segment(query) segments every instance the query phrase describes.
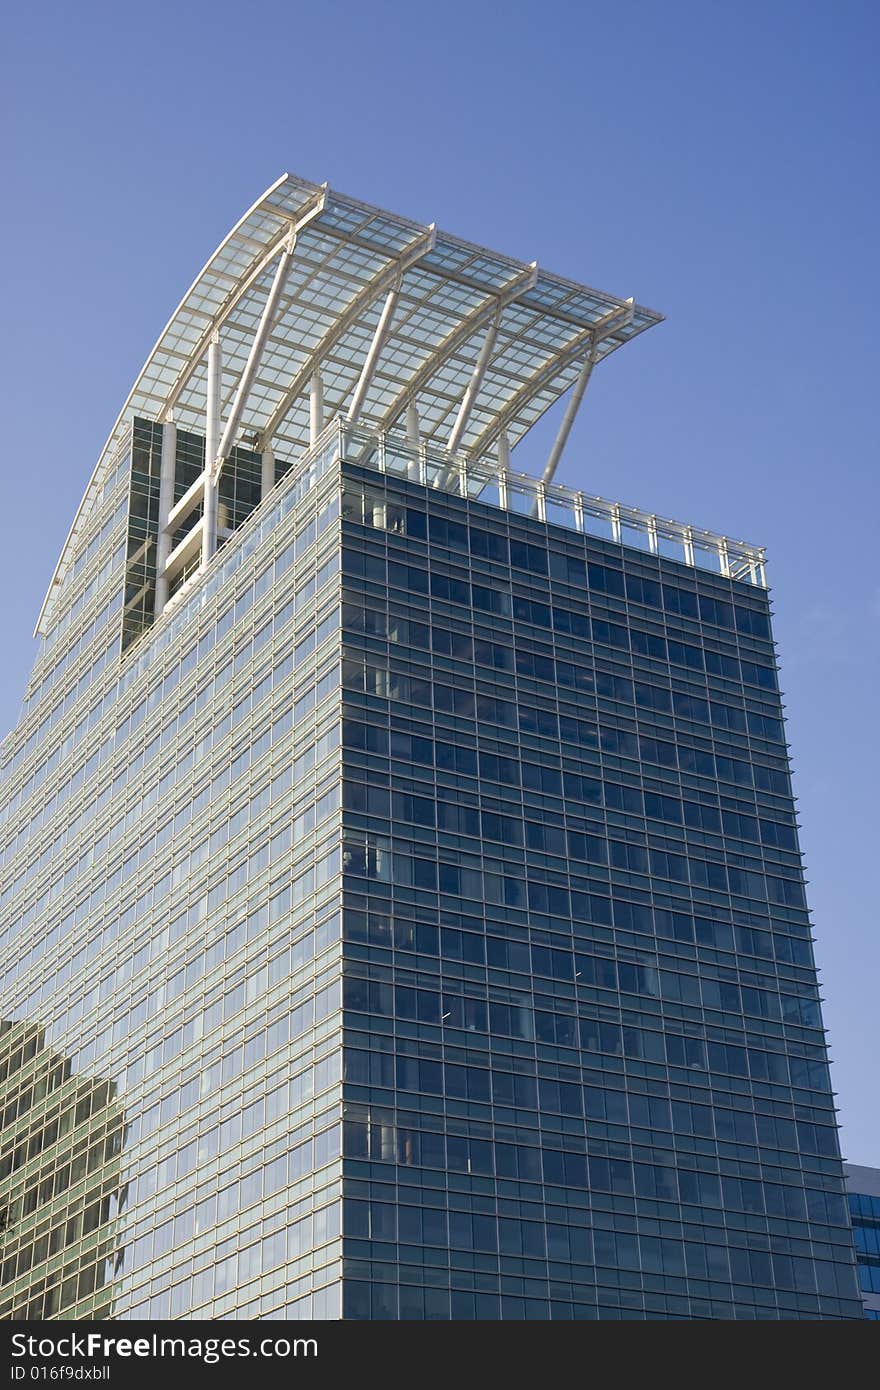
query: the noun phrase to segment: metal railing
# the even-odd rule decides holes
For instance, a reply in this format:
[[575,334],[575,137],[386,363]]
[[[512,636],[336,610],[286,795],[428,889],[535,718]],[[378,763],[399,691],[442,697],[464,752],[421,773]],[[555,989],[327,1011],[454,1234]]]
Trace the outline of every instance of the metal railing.
[[452,455],[428,445],[408,443],[404,437],[344,424],[340,419],[327,426],[338,430],[340,457],[353,462],[516,513],[675,560],[741,582],[766,588],[765,549],[554,483],[546,484],[532,476],[501,469],[485,461],[474,461],[463,455]]
[[553,483],[547,485],[537,478],[427,445],[410,443],[402,436],[349,424],[339,415],[327,423],[313,445],[296,460],[269,495],[234,534],[236,539],[213,557],[207,569],[197,570],[171,599],[165,611],[172,620],[150,644],[155,655],[157,640],[163,648],[185,620],[190,607],[221,587],[277,521],[314,486],[338,458],[538,520],[668,558],[756,587],[766,587],[764,549]]

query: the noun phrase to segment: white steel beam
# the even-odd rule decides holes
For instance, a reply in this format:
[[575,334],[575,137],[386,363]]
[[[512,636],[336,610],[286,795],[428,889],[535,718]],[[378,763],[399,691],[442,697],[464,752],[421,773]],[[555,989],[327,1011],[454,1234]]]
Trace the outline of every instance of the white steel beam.
[[167,528],[172,534],[185,518],[202,500],[205,476],[204,469],[177,502],[170,509],[167,520]]
[[476,363],[461,402],[458,413],[447,443],[447,451],[452,453],[456,451],[469,422],[472,411],[484,379],[485,375],[496,342],[500,313],[499,309],[489,325]]
[[497,458],[499,471],[508,472],[510,468],[510,454],[509,439],[506,430],[501,429],[498,438],[498,447]]
[[168,528],[169,516],[173,503],[176,472],[176,425],[171,421],[166,421],[162,428],[162,436],[158,514],[158,529],[156,545],[156,575],[154,605],[154,617],[159,618],[168,600],[168,582],[165,573],[165,567],[171,547],[171,535]]
[[544,484],[550,483],[554,476],[598,358],[599,344],[608,333],[619,329],[632,321],[634,310],[634,301],[631,297],[626,303],[626,309],[623,315],[616,310],[605,316],[595,326],[592,344],[573,389],[541,479]]
[[310,447],[315,444],[323,428],[324,420],[324,405],[323,382],[320,370],[316,369],[311,375],[309,400],[310,412],[310,430],[309,439]]
[[578,332],[572,340],[538,368],[523,384],[477,439],[468,453],[475,460],[484,455],[503,430],[508,430],[531,400],[554,381],[562,371],[579,360],[584,352],[589,351],[633,320],[634,301],[630,299],[614,308],[588,328]]
[[327,359],[341,340],[372,304],[391,288],[400,275],[433,249],[436,239],[436,227],[432,223],[408,245],[393,262],[384,266],[363,288],[333,323],[310,354],[277,404],[261,434],[261,446],[270,443],[284,419],[315,373]]
[[410,378],[376,426],[380,433],[390,429],[410,400],[416,402],[419,394],[442,366],[456,354],[467,341],[493,320],[500,311],[534,286],[538,272],[537,262],[533,262],[497,292],[488,296],[439,343],[416,373]]
[[398,302],[402,277],[398,276],[388,293],[368,351],[346,415],[346,422],[353,425],[357,423],[378,361],[390,331],[394,313]]
[[275,484],[275,457],[272,448],[267,448],[261,454],[261,500],[265,500]]
[[407,405],[406,410],[406,438],[408,443],[414,446],[418,446],[420,439],[420,423],[417,405],[415,400],[410,400]]
[[221,396],[221,376],[222,362],[220,341],[218,333],[213,336],[208,348],[205,451],[203,517],[201,555],[202,567],[206,566],[216,551],[217,509],[217,479],[214,475],[213,464],[219,449]]
[[297,234],[323,213],[329,191],[326,182],[308,202],[292,222],[288,221],[273,237],[267,248],[256,258],[249,270],[236,281],[228,296],[213,316],[193,348],[166,398],[157,418],[167,418],[204,356],[213,335],[218,332],[250,289],[260,278],[278,254],[279,250],[291,233]]
[[186,535],[169,555],[165,564],[164,571],[166,582],[172,579],[187,563],[198,555],[203,544],[204,534],[204,517],[201,517]]
[[547,463],[541,476],[541,481],[546,484],[551,482],[556,470],[575,420],[597,359],[597,351],[593,345],[585,358],[576,382],[569,397],[565,412],[549,455]]
[[296,233],[292,231],[283,244],[274,279],[265,303],[259,324],[255,333],[248,356],[240,378],[236,394],[218,448],[216,458],[206,459],[210,464],[216,478],[224,461],[233,446],[243,411],[261,362],[263,353],[274,324],[279,302],[287,280],[296,245]]

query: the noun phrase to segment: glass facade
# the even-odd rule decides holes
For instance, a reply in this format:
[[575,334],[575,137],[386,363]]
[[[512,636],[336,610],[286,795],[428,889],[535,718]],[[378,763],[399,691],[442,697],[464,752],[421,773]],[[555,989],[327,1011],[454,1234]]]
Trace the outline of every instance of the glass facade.
[[848,1192],[848,1198],[857,1255],[859,1280],[864,1304],[864,1317],[873,1320],[880,1320],[880,1170],[859,1165],[845,1164],[844,1169]]
[[[3,746],[2,1016],[17,1022],[0,1040],[8,1049],[29,1027],[40,1048],[28,1062],[0,1068],[0,1210],[3,1214],[1,1316],[149,1318],[196,1316],[338,1317],[341,1307],[341,993],[339,594],[339,471],[321,459],[282,488],[242,528],[211,574],[120,658],[120,608],[126,563],[131,450],[122,449],[101,506],[92,513],[55,628],[42,642],[19,725]],[[40,1075],[64,1061],[62,1089],[40,1090]],[[83,1108],[85,1094],[101,1094],[101,1104]]]
[[343,507],[343,633],[345,1252],[344,1303],[346,1316],[471,1318],[854,1317],[854,1274],[765,592],[651,556],[347,466]]
[[[200,581],[119,661],[118,590],[126,562],[128,453],[91,525],[119,533],[116,569],[83,564],[69,597],[91,639],[78,648],[44,639],[20,726],[5,744],[3,1006],[33,1054],[5,1077],[1,1181],[6,1316],[210,1316],[424,1318],[855,1317],[859,1305],[794,818],[765,591],[377,470],[341,462],[336,435],[303,473],[292,470]],[[31,1083],[57,1068],[62,1091]]]

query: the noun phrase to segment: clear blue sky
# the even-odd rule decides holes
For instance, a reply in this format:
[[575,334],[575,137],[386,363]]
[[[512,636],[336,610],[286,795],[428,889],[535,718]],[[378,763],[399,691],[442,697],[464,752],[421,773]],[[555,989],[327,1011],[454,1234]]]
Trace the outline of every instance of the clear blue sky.
[[58,553],[96,457],[142,361],[184,289],[231,224],[274,177],[287,169],[549,268],[660,309],[669,320],[596,372],[560,473],[560,481],[767,546],[788,717],[846,1153],[853,1161],[880,1164],[876,1053],[880,999],[877,860],[880,497],[877,484],[878,319],[877,64],[880,12],[872,3],[686,0],[442,4],[201,0],[143,5],[47,0],[7,11],[0,76],[3,182],[4,323],[0,343],[4,452],[0,588],[5,646],[0,686],[0,727],[12,726],[33,651],[30,633]]

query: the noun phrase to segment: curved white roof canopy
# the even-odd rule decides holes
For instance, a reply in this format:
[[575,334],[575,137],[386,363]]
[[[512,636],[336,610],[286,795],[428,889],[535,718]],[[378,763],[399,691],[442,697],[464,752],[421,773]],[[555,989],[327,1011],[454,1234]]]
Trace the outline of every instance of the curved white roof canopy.
[[[503,430],[511,447],[580,376],[588,354],[597,362],[663,318],[657,313],[578,284],[285,173],[263,194],[223,241],[184,296],[145,363],[106,444],[71,527],[37,623],[37,632],[44,631],[74,550],[78,530],[104,480],[104,474],[133,416],[175,421],[182,428],[205,433],[207,350],[214,333],[222,339],[221,417],[227,421],[276,273],[278,260],[295,230],[296,240],[281,297],[237,426],[236,438],[250,447],[273,448],[280,458],[293,458],[310,444],[309,383],[320,371],[325,419],[351,410],[354,397],[361,422],[380,429],[403,429],[408,405],[416,404],[421,439],[477,457],[496,446]],[[363,371],[376,337],[381,345],[372,373]]]

